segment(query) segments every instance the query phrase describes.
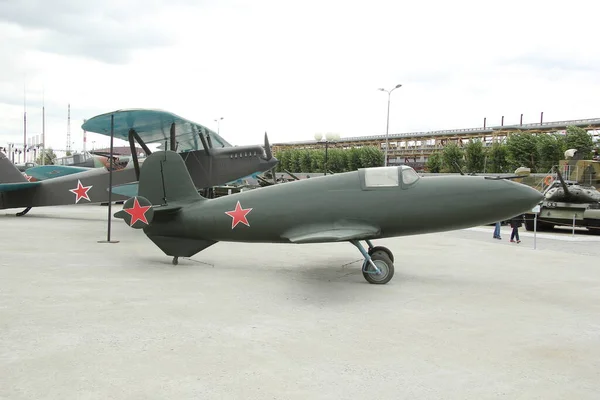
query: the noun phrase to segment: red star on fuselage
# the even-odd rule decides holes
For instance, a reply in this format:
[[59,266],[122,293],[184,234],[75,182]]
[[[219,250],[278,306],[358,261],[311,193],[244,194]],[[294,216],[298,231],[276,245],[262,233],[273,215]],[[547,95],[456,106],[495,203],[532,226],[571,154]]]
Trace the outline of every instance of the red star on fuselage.
[[251,210],[252,212],[252,208],[244,209],[241,206],[239,201],[238,201],[234,210],[225,212],[225,214],[226,214],[232,217],[232,230],[238,223],[242,223],[246,225],[246,226],[250,226],[247,220],[246,216]]
[[134,200],[134,203],[132,207],[128,209],[124,209],[124,211],[131,215],[131,219],[130,226],[134,225],[138,220],[148,225],[148,222],[145,214],[146,214],[147,210],[151,208],[151,205],[147,206],[141,206],[138,201],[137,196]]
[[88,191],[92,188],[92,185],[88,186],[83,186],[80,181],[79,179],[78,182],[77,188],[68,190],[76,195],[76,202],[77,204],[81,198],[85,199],[89,201],[91,201],[88,195]]

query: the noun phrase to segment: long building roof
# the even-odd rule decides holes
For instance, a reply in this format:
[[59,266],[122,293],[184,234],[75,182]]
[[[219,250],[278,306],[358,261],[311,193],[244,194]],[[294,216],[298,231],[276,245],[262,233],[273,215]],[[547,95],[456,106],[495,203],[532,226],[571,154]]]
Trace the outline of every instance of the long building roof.
[[[389,134],[389,140],[407,139],[423,137],[448,136],[479,135],[522,130],[523,131],[548,131],[565,129],[569,126],[575,126],[585,128],[593,128],[600,129],[600,118],[594,118],[590,119],[585,119],[523,124],[486,127],[459,129],[431,131],[427,132],[414,132]],[[381,135],[375,135],[350,137],[340,138],[335,141],[339,142],[372,141],[385,139],[385,134]],[[307,140],[303,141],[297,141],[281,143],[273,143],[273,145],[299,145],[316,143],[316,140]]]

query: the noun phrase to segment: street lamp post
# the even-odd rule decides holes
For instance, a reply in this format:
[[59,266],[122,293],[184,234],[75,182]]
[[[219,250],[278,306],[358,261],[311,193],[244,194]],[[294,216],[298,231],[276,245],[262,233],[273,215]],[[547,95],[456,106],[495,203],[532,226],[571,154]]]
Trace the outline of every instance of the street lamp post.
[[388,93],[388,100],[387,115],[386,136],[386,144],[385,153],[384,166],[387,166],[388,162],[388,153],[389,141],[388,137],[389,133],[389,119],[390,101],[391,93],[396,89],[401,87],[403,85],[399,84],[398,83],[395,87],[390,90],[389,91],[383,88],[379,88],[378,90],[383,91]]
[[220,120],[222,120],[225,118],[223,117],[218,118],[220,119],[216,119],[213,121],[217,122],[217,133],[220,134]]
[[324,175],[327,175],[327,171],[328,151],[328,143],[331,142],[335,143],[340,138],[339,134],[335,133],[327,133],[324,138],[321,133],[316,133],[314,136],[317,142],[325,141],[325,160]]

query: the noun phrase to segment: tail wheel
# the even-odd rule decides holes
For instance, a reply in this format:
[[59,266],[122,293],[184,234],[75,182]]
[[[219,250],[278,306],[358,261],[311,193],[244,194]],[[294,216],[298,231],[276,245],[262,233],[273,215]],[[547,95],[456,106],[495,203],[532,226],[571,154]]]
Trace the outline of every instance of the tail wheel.
[[392,261],[384,251],[375,251],[371,257],[372,261],[379,270],[378,273],[367,260],[363,266],[363,276],[370,284],[386,284],[391,280],[394,274],[394,266]]

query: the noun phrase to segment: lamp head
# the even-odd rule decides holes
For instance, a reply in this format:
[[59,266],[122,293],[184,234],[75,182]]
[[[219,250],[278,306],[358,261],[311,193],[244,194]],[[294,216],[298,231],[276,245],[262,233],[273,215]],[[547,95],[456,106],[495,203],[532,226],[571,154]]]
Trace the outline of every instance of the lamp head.
[[316,133],[315,132],[314,137],[316,141],[320,141],[322,139],[323,135],[322,133]]

